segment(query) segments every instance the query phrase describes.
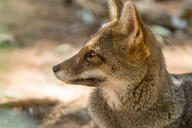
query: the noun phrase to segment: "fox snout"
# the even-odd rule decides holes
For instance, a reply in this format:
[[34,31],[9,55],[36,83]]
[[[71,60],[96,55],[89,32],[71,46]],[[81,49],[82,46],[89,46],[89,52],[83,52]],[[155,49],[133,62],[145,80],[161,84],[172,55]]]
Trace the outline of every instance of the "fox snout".
[[69,83],[74,77],[75,72],[72,71],[75,71],[75,67],[73,62],[74,58],[73,60],[74,57],[73,57],[69,59],[64,61],[64,62],[61,63],[54,66],[53,67],[52,69],[55,75],[58,79],[63,81],[67,83]]
[[59,71],[60,71],[61,67],[60,69],[60,65],[55,65],[55,67],[54,65],[52,69],[54,73],[55,71],[55,73]]
[[[96,86],[101,83],[105,81],[106,80],[105,76],[101,71],[94,69],[89,66],[85,65],[85,61],[84,63],[82,59],[81,61],[79,55],[77,55],[57,65],[53,66],[53,68],[52,69],[55,75],[59,80],[63,81],[68,84],[73,84],[78,85],[76,84],[91,86]],[[90,69],[87,69],[88,68]]]

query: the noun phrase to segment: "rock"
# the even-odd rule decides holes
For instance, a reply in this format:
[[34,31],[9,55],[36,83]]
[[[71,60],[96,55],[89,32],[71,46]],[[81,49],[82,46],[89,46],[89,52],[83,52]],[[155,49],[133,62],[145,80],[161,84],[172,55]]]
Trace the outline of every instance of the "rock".
[[108,15],[108,11],[109,13],[107,3],[108,0],[74,0],[75,5],[76,5],[84,9],[89,12],[93,15],[95,19],[100,20],[107,17]]
[[0,110],[1,117],[0,118],[0,124],[1,128],[38,128],[38,122],[37,120],[32,118],[25,113],[21,111],[20,111],[17,109],[13,109],[1,107]]
[[180,17],[174,16],[173,16],[171,21],[172,21],[173,26],[175,26],[175,28],[182,29],[187,28],[188,25],[187,20],[179,18]]
[[87,24],[94,24],[96,21],[95,17],[93,16],[91,12],[84,10],[80,10],[77,14],[81,16],[82,20]]

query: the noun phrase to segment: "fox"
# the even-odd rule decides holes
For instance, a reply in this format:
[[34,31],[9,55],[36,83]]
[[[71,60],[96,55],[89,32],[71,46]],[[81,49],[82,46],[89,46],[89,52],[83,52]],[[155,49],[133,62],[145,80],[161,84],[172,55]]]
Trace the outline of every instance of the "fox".
[[91,87],[95,87],[90,96],[88,107],[89,112],[93,122],[93,128],[192,128],[192,73],[178,75],[174,74],[169,74],[166,67],[164,57],[161,49],[154,35],[150,29],[144,22],[138,12],[135,5],[132,1],[116,0],[109,0],[110,21],[106,23],[94,34],[88,38],[78,53],[69,59],[53,67],[53,72],[58,79],[72,85],[83,85]]

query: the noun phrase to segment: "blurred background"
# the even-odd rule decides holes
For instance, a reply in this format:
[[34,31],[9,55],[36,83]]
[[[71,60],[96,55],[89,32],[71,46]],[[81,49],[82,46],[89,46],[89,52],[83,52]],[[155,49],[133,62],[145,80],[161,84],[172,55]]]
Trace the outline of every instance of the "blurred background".
[[[0,116],[0,128],[36,128],[40,127],[47,128],[88,128],[90,125],[90,119],[87,110],[88,95],[93,88],[81,86],[73,86],[67,85],[57,80],[52,72],[52,66],[61,62],[73,55],[78,51],[89,36],[95,32],[101,25],[109,20],[107,0],[0,0]],[[135,3],[146,24],[151,28],[157,39],[164,53],[167,67],[170,73],[181,73],[192,72],[192,0],[133,0]]]

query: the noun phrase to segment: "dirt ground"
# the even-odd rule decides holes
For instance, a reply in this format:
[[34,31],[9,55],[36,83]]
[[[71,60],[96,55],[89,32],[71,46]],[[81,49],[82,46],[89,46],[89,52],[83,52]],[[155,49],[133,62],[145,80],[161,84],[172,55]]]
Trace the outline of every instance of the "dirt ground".
[[[58,101],[58,103],[52,108],[46,111],[46,120],[42,120],[47,125],[54,128],[71,128],[88,127],[89,118],[86,109],[88,100],[88,96],[94,88],[91,88],[83,86],[76,86],[68,85],[56,79],[52,71],[52,66],[61,62],[77,53],[80,48],[88,36],[98,28],[96,24],[84,24],[77,14],[78,10],[73,9],[67,9],[67,7],[63,7],[63,4],[61,0],[55,0],[55,2],[48,0],[49,1],[44,0],[40,1],[36,0],[32,1],[28,0],[4,0],[0,2],[0,15],[1,13],[0,21],[6,25],[9,33],[14,36],[15,39],[20,46],[16,48],[12,48],[0,49],[0,104],[8,103],[11,101],[27,101],[30,99],[43,100]],[[176,40],[179,42],[185,42],[166,46],[164,46],[163,51],[167,67],[169,72],[178,74],[183,73],[192,72],[192,38],[188,37],[186,41],[180,40]],[[35,110],[34,111],[30,105],[24,109],[28,114],[33,115]],[[0,123],[6,124],[8,119],[0,118]],[[37,125],[30,126],[33,128],[37,127]],[[12,127],[5,125],[5,128]],[[74,14],[74,16],[70,16],[70,14]],[[27,126],[17,127],[20,128]]]

